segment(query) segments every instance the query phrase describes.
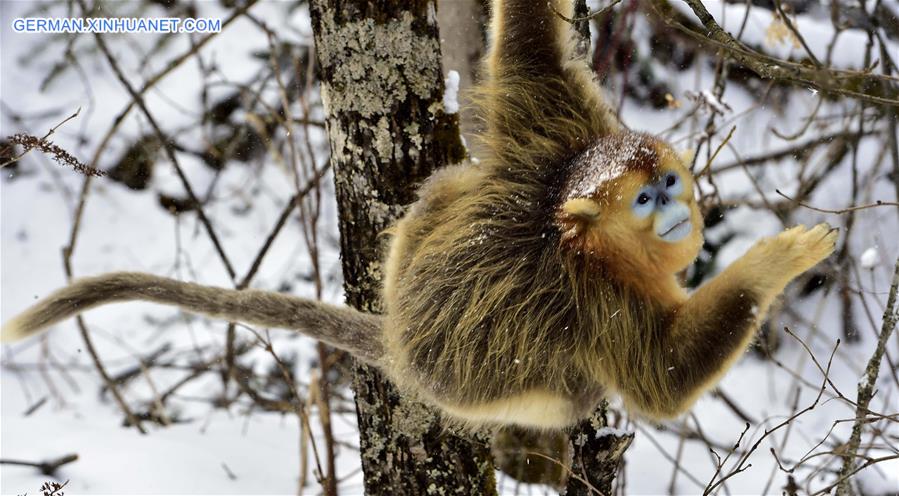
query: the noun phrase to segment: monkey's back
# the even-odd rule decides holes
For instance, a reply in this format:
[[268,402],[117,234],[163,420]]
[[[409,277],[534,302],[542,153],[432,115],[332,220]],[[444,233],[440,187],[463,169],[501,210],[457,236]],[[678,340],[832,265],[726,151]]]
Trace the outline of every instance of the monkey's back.
[[585,329],[578,302],[599,303],[570,273],[557,247],[558,235],[547,220],[547,211],[539,202],[548,192],[502,178],[489,168],[477,166],[455,166],[435,174],[420,191],[420,198],[396,227],[386,268],[384,295],[387,308],[385,339],[394,379],[401,384],[411,382],[447,410],[466,411],[483,404],[517,398],[529,404],[535,401],[552,403],[555,394],[581,409],[563,414],[576,417],[589,413],[604,391],[575,357],[598,330]]

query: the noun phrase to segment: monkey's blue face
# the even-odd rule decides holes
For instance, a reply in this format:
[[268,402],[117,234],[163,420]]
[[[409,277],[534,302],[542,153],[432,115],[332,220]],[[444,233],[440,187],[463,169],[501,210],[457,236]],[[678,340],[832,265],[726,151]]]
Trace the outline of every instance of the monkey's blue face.
[[667,242],[674,243],[682,240],[690,234],[693,228],[691,220],[691,210],[682,198],[684,191],[683,180],[674,172],[668,172],[657,181],[642,188],[637,194],[633,201],[632,208],[634,215],[642,219],[653,216],[653,230],[659,238]]

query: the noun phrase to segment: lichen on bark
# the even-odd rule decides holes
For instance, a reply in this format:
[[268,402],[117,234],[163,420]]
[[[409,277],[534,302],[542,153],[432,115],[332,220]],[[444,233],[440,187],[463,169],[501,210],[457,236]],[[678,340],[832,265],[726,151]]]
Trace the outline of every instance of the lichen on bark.
[[399,18],[380,24],[370,18],[338,24],[332,12],[322,19],[323,36],[327,36],[329,41],[318,53],[321,69],[333,72],[328,82],[335,90],[329,94],[329,111],[337,113],[346,111],[355,112],[366,118],[390,112],[397,102],[405,101],[410,93],[424,99],[432,98],[442,85],[431,76],[440,70],[439,41],[433,38],[420,36],[413,29],[414,15],[408,11],[401,11]]

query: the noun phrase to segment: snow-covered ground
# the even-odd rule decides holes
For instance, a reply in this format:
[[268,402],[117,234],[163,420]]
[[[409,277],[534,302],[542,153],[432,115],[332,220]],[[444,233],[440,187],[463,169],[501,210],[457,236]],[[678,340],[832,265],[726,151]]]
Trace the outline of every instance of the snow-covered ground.
[[[217,410],[207,400],[220,392],[220,380],[215,373],[182,389],[170,400],[171,410],[186,422],[163,428],[150,425],[147,436],[122,427],[122,414],[109,396],[98,394],[101,384],[73,321],[58,325],[47,338],[2,347],[0,379],[0,458],[39,461],[77,452],[79,460],[60,469],[58,477],[69,480],[66,493],[227,494],[286,494],[298,491],[300,431],[296,417],[252,410],[248,401]],[[105,178],[93,181],[72,265],[77,276],[118,270],[138,270],[227,287],[233,285],[194,214],[175,218],[158,207],[156,193],[181,194],[181,184],[168,162],[160,160],[150,189],[137,193]],[[128,98],[100,55],[83,53],[77,70],[69,70],[42,89],[41,81],[61,59],[66,45],[47,35],[16,34],[7,29],[13,19],[30,10],[33,2],[0,1],[0,138],[20,131],[40,135],[81,106],[81,115],[58,130],[51,139],[85,161]],[[65,282],[61,253],[68,240],[83,178],[34,152],[23,160],[14,178],[4,170],[0,187],[0,319],[4,320]],[[705,443],[689,439],[682,443],[673,430],[699,431],[725,455],[745,425],[720,399],[706,394],[690,414],[660,430],[642,421],[619,426],[638,432],[626,458],[627,493],[666,494],[677,458],[680,469],[674,487],[677,493],[700,493],[715,472],[715,460]],[[166,342],[172,343],[171,357],[191,357],[198,348],[210,357],[224,346],[225,323],[186,316],[166,307],[134,303],[108,306],[85,314],[101,358],[114,376]],[[851,400],[874,346],[893,264],[899,254],[899,217],[893,207],[858,211],[849,254],[859,266],[861,280],[852,282],[868,306],[855,305],[860,342],[840,344],[829,378]],[[270,165],[230,165],[217,180],[216,196],[206,209],[238,274],[245,273],[294,188],[287,170]],[[769,428],[812,403],[823,377],[800,344],[787,335],[773,362],[747,355],[722,381],[720,388],[755,421],[740,445],[745,450]],[[855,411],[828,389],[815,409],[763,441],[749,460],[753,466],[729,479],[724,489],[732,494],[780,492],[788,479],[768,450],[773,447],[787,468],[808,452],[834,450],[848,438],[850,423]],[[722,98],[737,129],[716,163],[758,155],[792,145],[770,133],[772,125],[786,134],[799,128],[818,102],[814,91],[796,92],[785,107],[759,105],[743,88],[731,84]],[[259,69],[251,54],[268,49],[263,31],[241,18],[200,51],[206,63],[218,65],[212,80],[249,83]],[[774,328],[788,325],[808,345],[819,361],[825,362],[842,330],[838,297],[817,292],[805,299],[792,299],[792,312],[779,312]],[[278,237],[252,286],[272,290],[289,281],[294,295],[313,296],[308,257],[298,223],[291,221]],[[193,61],[174,71],[146,96],[150,108],[166,129],[177,129],[195,121],[203,75]],[[696,64],[703,69],[666,76],[675,97],[686,102],[680,110],[653,111],[626,100],[621,118],[632,128],[665,133],[689,108],[686,94],[710,90],[714,78],[708,64]],[[718,255],[721,266],[737,258],[753,241],[784,228],[769,211],[740,207],[706,235],[712,240],[731,230],[739,235]],[[353,412],[333,415],[342,495],[362,494]],[[335,207],[327,180],[321,228],[326,301],[342,301]],[[308,20],[302,8],[290,12],[284,3],[265,0],[250,10],[286,38],[310,43]],[[137,85],[161,67],[140,67],[142,50],[153,48],[154,36],[127,35],[111,45]],[[800,165],[788,162],[751,171],[768,200],[778,201],[774,188],[792,194]],[[849,167],[844,164],[826,178],[810,202],[819,208],[849,207]],[[46,478],[33,468],[0,464],[0,494],[35,493]],[[155,370],[124,389],[129,404],[142,405],[182,375]],[[299,353],[297,376],[306,385],[309,363],[316,358],[312,341],[282,331],[273,333],[278,354]],[[867,494],[899,492],[899,461],[892,459],[860,474]],[[899,385],[885,360],[872,410],[889,415],[899,411]],[[738,168],[719,176],[716,184],[723,198],[760,198],[746,172]],[[107,167],[133,138],[149,131],[147,121],[134,110],[100,164]],[[850,33],[842,37],[833,59],[845,67],[857,66],[866,38]],[[195,190],[206,191],[215,174],[193,156],[178,154]],[[858,201],[895,200],[895,190],[882,167]],[[757,9],[747,25],[746,37],[761,44],[771,19],[768,11]],[[896,423],[882,422],[883,433],[873,454],[890,454],[899,433]],[[863,174],[870,174],[880,141],[864,140],[857,156]],[[840,227],[846,217],[803,209],[794,221],[810,224],[826,221]],[[665,134],[678,146],[691,149],[697,136],[686,125]],[[799,29],[829,37],[827,20],[802,19]],[[173,55],[189,49],[189,36],[176,35],[165,51]],[[735,30],[742,17],[742,6],[726,6],[727,27]],[[217,2],[200,3],[202,17],[226,17]],[[271,364],[267,354],[259,348],[246,355],[263,369]],[[813,478],[812,489],[832,483],[835,474],[824,470]],[[313,136],[320,158],[326,157],[327,144],[321,134]],[[887,347],[893,361],[899,360],[899,337]],[[845,129],[847,122],[838,120],[819,134]],[[824,112],[838,113],[846,103],[826,103]],[[502,478],[504,493],[515,494],[514,481]],[[544,494],[546,488],[520,488],[520,494]],[[320,493],[310,472],[307,494]],[[722,3],[707,2],[714,15],[721,16]],[[75,48],[94,46],[84,35]],[[64,6],[56,6],[51,14],[65,16]],[[47,401],[31,414],[24,413],[43,399]],[[816,37],[810,39],[813,51],[822,48]],[[189,143],[193,136],[178,135],[179,143]],[[734,469],[735,454],[722,471]],[[822,166],[822,158],[811,161],[813,170]]]

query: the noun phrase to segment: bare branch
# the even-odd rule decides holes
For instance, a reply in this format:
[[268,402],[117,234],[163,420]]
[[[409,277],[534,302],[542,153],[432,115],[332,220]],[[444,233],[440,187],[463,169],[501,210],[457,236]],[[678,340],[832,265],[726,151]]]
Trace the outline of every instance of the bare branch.
[[35,462],[7,459],[0,459],[0,464],[27,466],[38,468],[43,475],[54,476],[57,470],[64,465],[77,461],[80,456],[76,453],[72,453],[58,458],[39,462]]
[[[662,14],[660,14],[665,22],[680,29],[692,37],[713,42],[726,51],[735,60],[763,78],[803,83],[822,91],[851,97],[879,105],[899,106],[899,92],[894,85],[882,85],[882,81],[896,81],[892,77],[857,71],[846,71],[823,67],[807,66],[799,63],[782,60],[762,54],[746,46],[735,39],[718,24],[700,0],[685,0],[707,31],[706,36],[699,34]],[[863,93],[850,89],[850,87],[870,88],[871,93]],[[657,6],[664,7],[659,0],[654,0]],[[873,93],[875,88],[880,94]]]
[[899,320],[899,312],[896,307],[897,293],[899,289],[899,259],[897,259],[895,266],[887,303],[883,316],[883,322],[875,349],[866,367],[864,380],[859,383],[857,396],[855,421],[850,438],[843,456],[843,463],[837,488],[837,496],[851,494],[849,476],[857,470],[854,466],[861,438],[862,429],[867,420],[868,407],[873,396],[875,383],[879,374],[880,364],[885,351],[885,347]]

